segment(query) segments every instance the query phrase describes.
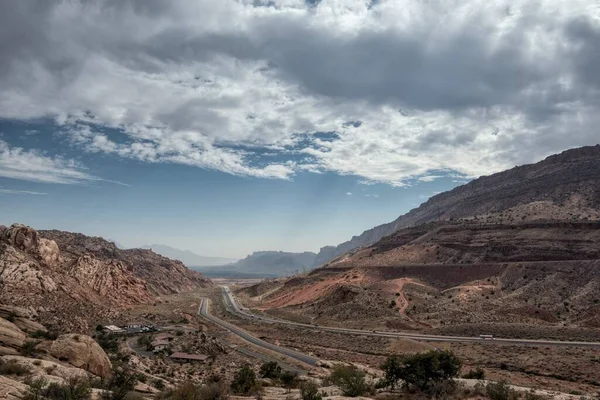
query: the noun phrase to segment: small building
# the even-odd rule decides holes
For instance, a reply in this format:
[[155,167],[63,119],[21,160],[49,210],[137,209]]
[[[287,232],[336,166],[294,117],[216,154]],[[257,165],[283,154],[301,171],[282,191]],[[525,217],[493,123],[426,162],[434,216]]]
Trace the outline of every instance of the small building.
[[166,340],[154,340],[152,343],[151,341],[152,351],[155,353],[159,352],[163,350],[169,346],[170,342]]
[[207,362],[205,361],[209,358],[207,355],[199,354],[192,354],[181,352],[175,352],[169,357],[174,361],[187,363],[188,362]]
[[116,334],[125,333],[125,330],[114,325],[106,325],[105,327],[104,325],[104,330],[108,332],[109,333]]
[[172,335],[168,333],[160,333],[159,335],[158,333],[155,337],[156,340],[165,340],[169,342],[172,342],[175,337],[175,336]]

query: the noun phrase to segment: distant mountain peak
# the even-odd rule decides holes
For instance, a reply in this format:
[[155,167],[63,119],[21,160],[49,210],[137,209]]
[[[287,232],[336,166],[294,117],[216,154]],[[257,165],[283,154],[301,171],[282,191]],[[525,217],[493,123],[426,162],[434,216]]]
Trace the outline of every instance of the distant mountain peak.
[[222,257],[215,257],[199,255],[189,250],[183,250],[166,245],[156,244],[142,246],[141,248],[146,249],[150,249],[157,253],[169,258],[180,260],[185,266],[214,266],[230,264],[238,261],[238,259]]

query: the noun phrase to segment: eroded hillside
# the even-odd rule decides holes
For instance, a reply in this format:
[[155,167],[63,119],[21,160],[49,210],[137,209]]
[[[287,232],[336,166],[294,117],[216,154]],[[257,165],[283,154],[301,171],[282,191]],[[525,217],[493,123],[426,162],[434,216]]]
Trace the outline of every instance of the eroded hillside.
[[170,260],[147,250],[119,250],[113,244],[102,239],[60,231],[38,231],[23,225],[15,224],[8,228],[0,227],[0,301],[9,304],[28,307],[39,312],[41,321],[59,331],[74,330],[84,331],[88,329],[90,322],[115,314],[121,309],[155,300],[157,295],[177,293],[208,285],[210,281],[197,272],[188,270],[179,262]]

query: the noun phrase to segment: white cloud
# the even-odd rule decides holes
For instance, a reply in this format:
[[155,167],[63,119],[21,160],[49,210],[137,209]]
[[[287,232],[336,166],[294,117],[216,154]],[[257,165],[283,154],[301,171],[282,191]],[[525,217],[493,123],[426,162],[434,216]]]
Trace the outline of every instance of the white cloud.
[[346,194],[347,196],[351,196],[352,194],[352,192],[347,192]]
[[441,175],[425,175],[418,178],[419,183],[420,182],[432,182],[435,180],[444,177]]
[[[0,139],[0,177],[38,182],[66,184],[73,184],[97,181],[102,181],[101,178],[91,175],[75,160],[58,157],[49,157],[36,150],[27,150],[17,147],[11,147],[5,142]],[[40,194],[38,193],[28,193],[31,194]]]
[[0,186],[0,194],[10,194],[19,195],[23,194],[32,195],[46,195],[47,193],[38,192],[32,191],[27,191],[10,189],[6,189]]
[[[569,147],[597,143],[596,130],[600,100],[600,59],[594,55],[600,43],[600,11],[592,0],[494,1],[478,0],[449,2],[338,0],[323,0],[310,8],[303,0],[249,1],[174,1],[35,2],[23,0],[0,7],[0,117],[22,119],[51,116],[66,129],[73,144],[85,150],[156,163],[178,163],[248,176],[289,179],[298,171],[325,172],[359,176],[362,182],[381,182],[404,187],[411,178],[425,183],[436,178],[435,171],[455,171],[466,179],[535,160]],[[315,132],[336,132],[336,138],[326,140]],[[118,136],[99,128],[117,128]],[[80,167],[70,166],[73,171],[86,174]]]

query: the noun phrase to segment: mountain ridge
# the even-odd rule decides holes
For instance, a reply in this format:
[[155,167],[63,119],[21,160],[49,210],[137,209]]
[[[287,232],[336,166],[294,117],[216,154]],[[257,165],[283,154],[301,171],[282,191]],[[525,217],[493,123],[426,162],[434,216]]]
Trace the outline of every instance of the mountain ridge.
[[169,258],[178,260],[188,267],[197,266],[215,266],[224,265],[237,262],[239,259],[223,257],[201,256],[189,250],[183,250],[166,245],[156,244],[152,244],[150,245],[146,245],[139,247],[142,249],[148,249]]
[[[480,196],[493,190],[499,183],[509,189],[514,188],[514,184],[506,181],[506,177],[516,180],[524,179],[530,181],[536,178],[541,169],[551,170],[545,173],[554,174],[558,171],[552,171],[552,166],[565,165],[578,159],[582,160],[600,156],[600,145],[595,145],[566,150],[558,154],[550,155],[538,163],[526,164],[490,175],[480,177],[465,184],[435,195],[417,207],[400,216],[396,220],[376,226],[336,246],[326,246],[320,249],[315,262],[319,266],[347,252],[360,247],[370,245],[400,229],[436,220],[469,216],[475,210],[457,207],[456,201],[469,201],[474,202]],[[478,207],[477,213],[481,213],[499,211],[518,204],[520,199],[512,200],[506,196],[501,204],[494,206],[490,204]],[[563,179],[566,189],[578,181],[576,172],[569,175],[575,180]],[[531,201],[544,199],[536,195],[535,191],[531,191]],[[537,186],[538,190],[543,193],[543,187]]]

